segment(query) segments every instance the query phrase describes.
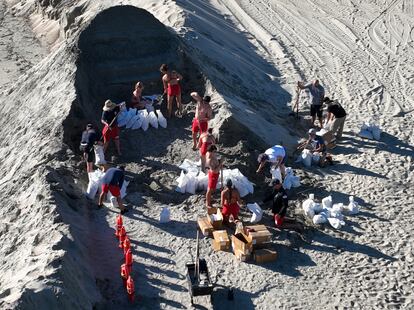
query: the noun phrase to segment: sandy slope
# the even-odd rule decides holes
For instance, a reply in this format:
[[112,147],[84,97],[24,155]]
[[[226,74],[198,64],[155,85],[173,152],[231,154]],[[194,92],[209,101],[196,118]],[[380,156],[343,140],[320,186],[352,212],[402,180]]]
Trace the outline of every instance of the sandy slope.
[[[359,216],[347,219],[347,226],[340,233],[326,229],[306,231],[305,242],[293,232],[275,232],[274,244],[280,255],[278,262],[268,265],[239,264],[230,253],[213,253],[208,240],[202,240],[202,255],[207,258],[213,277],[220,286],[236,288],[236,301],[226,302],[225,289],[218,289],[213,305],[207,300],[199,300],[203,308],[273,309],[278,308],[411,308],[414,302],[412,268],[414,257],[411,223],[413,216],[413,139],[414,82],[413,69],[414,11],[412,1],[307,0],[298,2],[270,0],[186,1],[131,1],[122,2],[144,8],[180,35],[187,53],[208,79],[205,87],[213,96],[218,116],[213,124],[221,125],[221,140],[231,166],[239,167],[261,186],[263,178],[252,175],[254,157],[259,146],[234,141],[248,131],[233,121],[225,122],[230,113],[270,144],[281,141],[290,146],[307,126],[305,121],[296,123],[287,116],[295,82],[299,79],[310,80],[317,75],[331,96],[341,100],[349,113],[344,141],[333,151],[338,164],[330,168],[304,171],[318,199],[332,193],[337,202],[347,202],[348,195],[354,195],[363,208]],[[69,9],[63,2],[43,1],[43,18],[59,20],[48,24],[61,27],[62,45],[9,90],[12,104],[0,107],[2,115],[19,125],[17,134],[10,135],[5,127],[1,129],[1,169],[8,172],[0,181],[0,192],[13,194],[2,209],[1,247],[2,267],[0,299],[2,306],[29,308],[36,306],[64,307],[128,308],[117,273],[120,259],[112,233],[115,214],[112,208],[98,212],[80,196],[80,165],[76,164],[71,150],[61,143],[71,134],[68,125],[61,126],[76,106],[83,103],[75,91],[76,69],[72,45],[87,23],[100,11],[114,5],[117,1],[71,1]],[[188,308],[189,302],[184,277],[184,264],[193,257],[196,214],[203,214],[203,196],[180,196],[173,192],[175,178],[179,172],[176,166],[186,157],[194,156],[189,149],[189,115],[183,122],[175,121],[169,125],[174,131],[124,132],[122,143],[129,148],[124,157],[132,181],[127,199],[134,208],[126,220],[126,227],[134,243],[135,269],[139,306],[144,309],[163,308]],[[381,142],[365,141],[354,135],[361,122],[374,116],[384,131]],[[173,223],[158,225],[159,212],[165,203],[171,206]],[[303,96],[301,115],[308,113]],[[24,91],[19,85],[31,85],[32,91]],[[27,56],[29,62],[38,62],[37,57]],[[94,111],[94,107],[85,105],[85,110]],[[12,178],[19,180],[18,185],[12,184]],[[12,17],[5,25],[14,25]],[[30,162],[23,158],[30,153]],[[7,35],[1,42],[9,43]],[[7,73],[16,76],[14,69]],[[22,256],[26,258],[14,264]]]

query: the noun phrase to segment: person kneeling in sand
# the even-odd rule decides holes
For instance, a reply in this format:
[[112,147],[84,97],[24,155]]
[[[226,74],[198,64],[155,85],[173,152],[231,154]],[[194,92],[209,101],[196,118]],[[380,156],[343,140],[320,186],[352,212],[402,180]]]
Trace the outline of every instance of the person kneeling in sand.
[[212,194],[216,189],[218,181],[220,175],[220,171],[222,168],[222,159],[218,159],[216,154],[217,148],[215,145],[210,145],[208,148],[206,156],[206,165],[209,169],[208,174],[208,185],[206,195],[206,205],[208,209],[212,206],[211,201]]
[[233,187],[232,180],[230,179],[226,179],[225,187],[221,193],[221,202],[223,218],[223,223],[231,223],[237,221],[240,208],[240,205],[243,203],[240,197],[240,195],[237,189]]
[[192,132],[193,146],[193,150],[196,150],[197,140],[197,136],[198,132],[203,133],[208,130],[208,122],[212,116],[212,109],[210,105],[211,97],[205,95],[203,99],[197,92],[192,92],[190,95],[197,103],[195,114],[192,124]]
[[267,149],[264,153],[260,154],[258,157],[259,166],[256,172],[258,173],[262,171],[267,162],[270,162],[272,166],[275,169],[279,167],[283,178],[285,175],[285,164],[284,166],[285,160],[286,152],[283,146],[279,145],[276,145],[271,148]]
[[313,128],[308,131],[309,139],[304,142],[298,146],[298,150],[308,149],[312,154],[317,154],[320,156],[319,163],[320,166],[323,167],[325,166],[327,162],[332,164],[332,158],[331,156],[327,154],[327,149],[326,144],[324,140],[321,136],[316,135],[317,130]]
[[125,171],[125,166],[119,166],[115,168],[109,168],[103,177],[102,182],[102,191],[99,197],[98,206],[101,207],[103,206],[103,201],[106,200],[107,193],[110,192],[117,200],[118,206],[121,210],[120,213],[123,214],[129,210],[125,207],[124,207],[122,202],[120,190],[121,190],[124,181]]
[[281,227],[284,221],[286,214],[288,206],[288,197],[286,192],[282,185],[281,181],[278,179],[274,179],[272,182],[273,187],[272,192],[263,200],[263,204],[269,201],[272,201],[272,211],[274,220],[276,227]]
[[213,129],[209,127],[208,131],[201,134],[199,139],[198,146],[200,152],[201,164],[201,171],[205,173],[206,163],[206,156],[208,148],[211,145],[215,145],[216,143],[215,137],[212,135]]

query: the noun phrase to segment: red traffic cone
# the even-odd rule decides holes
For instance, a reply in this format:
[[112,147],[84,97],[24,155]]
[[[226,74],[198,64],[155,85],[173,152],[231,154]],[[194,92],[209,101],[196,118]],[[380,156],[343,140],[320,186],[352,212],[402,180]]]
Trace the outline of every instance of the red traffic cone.
[[129,274],[126,284],[126,288],[128,296],[129,301],[132,302],[134,301],[135,295],[135,291],[134,282],[130,275]]
[[133,261],[131,249],[128,249],[126,253],[125,254],[125,263],[127,270],[129,274],[132,272],[132,265]]
[[126,264],[122,264],[120,270],[120,274],[123,281],[124,288],[125,286],[126,288],[127,280],[129,276],[128,267],[127,269]]
[[124,256],[126,253],[130,248],[130,239],[126,236],[124,242],[123,241]]
[[116,227],[115,236],[119,238],[119,233],[123,224],[122,216],[119,214],[116,218]]
[[126,237],[126,231],[124,227],[125,226],[122,226],[119,233],[119,248],[123,249],[123,243]]

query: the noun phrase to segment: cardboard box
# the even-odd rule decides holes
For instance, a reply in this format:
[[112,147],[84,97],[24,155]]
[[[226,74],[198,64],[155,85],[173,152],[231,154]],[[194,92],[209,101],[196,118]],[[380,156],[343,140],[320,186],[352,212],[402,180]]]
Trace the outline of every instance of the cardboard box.
[[213,231],[213,236],[214,240],[212,242],[213,249],[216,251],[222,251],[229,250],[230,246],[230,240],[229,238],[226,230],[220,230],[218,231]]
[[266,227],[265,225],[255,225],[251,226],[246,226],[245,229],[245,233],[247,236],[249,241],[254,245],[263,243],[268,242],[272,241],[271,240],[272,235]]
[[249,261],[251,258],[251,254],[247,254],[247,255],[238,250],[237,249],[234,253],[237,260],[243,262]]
[[238,233],[234,235],[233,235],[231,239],[232,239],[232,245],[234,254],[235,253],[240,252],[245,255],[250,255],[252,251],[252,245],[251,241],[249,241],[247,236],[243,233]]
[[254,253],[254,259],[256,263],[263,263],[275,261],[277,260],[277,256],[278,256],[276,251],[269,249],[262,249],[258,250],[255,250]]
[[200,229],[204,236],[210,236],[214,230],[214,229],[207,217],[201,217],[203,218],[199,218],[197,222]]
[[223,221],[223,216],[220,209],[217,209],[217,213],[208,215],[208,218],[210,222],[214,229],[215,230],[217,230],[221,229]]
[[211,208],[207,208],[207,213],[208,215],[215,214],[217,213],[217,209],[219,208],[213,207],[209,207]]

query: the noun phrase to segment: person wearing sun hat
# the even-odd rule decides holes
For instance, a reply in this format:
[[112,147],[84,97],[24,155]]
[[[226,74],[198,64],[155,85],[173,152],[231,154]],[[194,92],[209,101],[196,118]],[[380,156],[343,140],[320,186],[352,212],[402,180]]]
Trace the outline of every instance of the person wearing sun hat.
[[117,122],[117,117],[120,111],[120,107],[108,99],[105,102],[101,119],[101,121],[104,126],[102,133],[103,138],[104,142],[104,151],[106,151],[109,144],[110,140],[114,140],[118,155],[121,155],[120,147],[119,134],[119,128]]

